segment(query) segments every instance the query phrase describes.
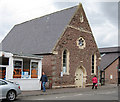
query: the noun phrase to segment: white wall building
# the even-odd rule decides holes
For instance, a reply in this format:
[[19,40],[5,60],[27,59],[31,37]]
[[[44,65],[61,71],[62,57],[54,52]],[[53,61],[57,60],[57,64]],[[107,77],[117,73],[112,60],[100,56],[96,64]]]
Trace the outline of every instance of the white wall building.
[[42,71],[42,59],[41,55],[40,57],[33,55],[14,54],[7,52],[0,51],[0,78],[13,81],[18,83],[20,84],[21,90],[41,90],[41,86],[40,79]]

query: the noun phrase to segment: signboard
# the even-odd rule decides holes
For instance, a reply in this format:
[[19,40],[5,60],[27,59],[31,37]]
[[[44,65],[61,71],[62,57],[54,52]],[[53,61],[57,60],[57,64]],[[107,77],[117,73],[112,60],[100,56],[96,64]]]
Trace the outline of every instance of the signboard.
[[63,77],[63,72],[61,72],[61,77]]
[[113,75],[110,75],[110,79],[113,79]]
[[29,78],[28,72],[22,72],[22,78]]

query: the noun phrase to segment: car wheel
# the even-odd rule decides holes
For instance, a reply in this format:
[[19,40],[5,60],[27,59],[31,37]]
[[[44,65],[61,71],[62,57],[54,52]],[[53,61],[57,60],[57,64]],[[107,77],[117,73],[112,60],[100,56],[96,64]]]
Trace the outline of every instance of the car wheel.
[[7,95],[7,100],[8,100],[12,101],[16,99],[16,95],[15,91],[12,90],[8,92]]

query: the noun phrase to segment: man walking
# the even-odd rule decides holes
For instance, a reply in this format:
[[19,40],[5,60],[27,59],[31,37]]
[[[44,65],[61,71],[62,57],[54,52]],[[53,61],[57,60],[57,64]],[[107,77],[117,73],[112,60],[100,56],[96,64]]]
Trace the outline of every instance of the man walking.
[[42,83],[43,88],[43,92],[45,92],[46,91],[45,86],[46,83],[48,79],[44,72],[42,72],[42,75],[40,80]]

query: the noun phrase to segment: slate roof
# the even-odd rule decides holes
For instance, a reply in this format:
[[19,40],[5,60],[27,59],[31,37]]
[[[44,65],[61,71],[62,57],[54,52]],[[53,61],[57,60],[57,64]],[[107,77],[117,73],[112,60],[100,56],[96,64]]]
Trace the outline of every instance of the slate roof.
[[2,50],[5,51],[10,52],[16,54],[22,53],[27,54],[41,54],[52,53],[52,50],[57,42],[57,41],[63,32],[66,26],[67,26],[75,12],[77,8],[77,6],[73,7],[66,9],[41,17],[25,22],[14,26],[13,28],[4,39],[2,42]]
[[101,54],[101,59],[100,66],[100,70],[104,70],[109,66],[117,59],[120,57],[120,52],[118,50],[119,47],[112,47],[108,48],[100,48],[99,50]]
[[118,47],[109,47],[103,48],[99,48],[99,50],[101,54],[106,53],[107,53],[120,52],[120,46]]

